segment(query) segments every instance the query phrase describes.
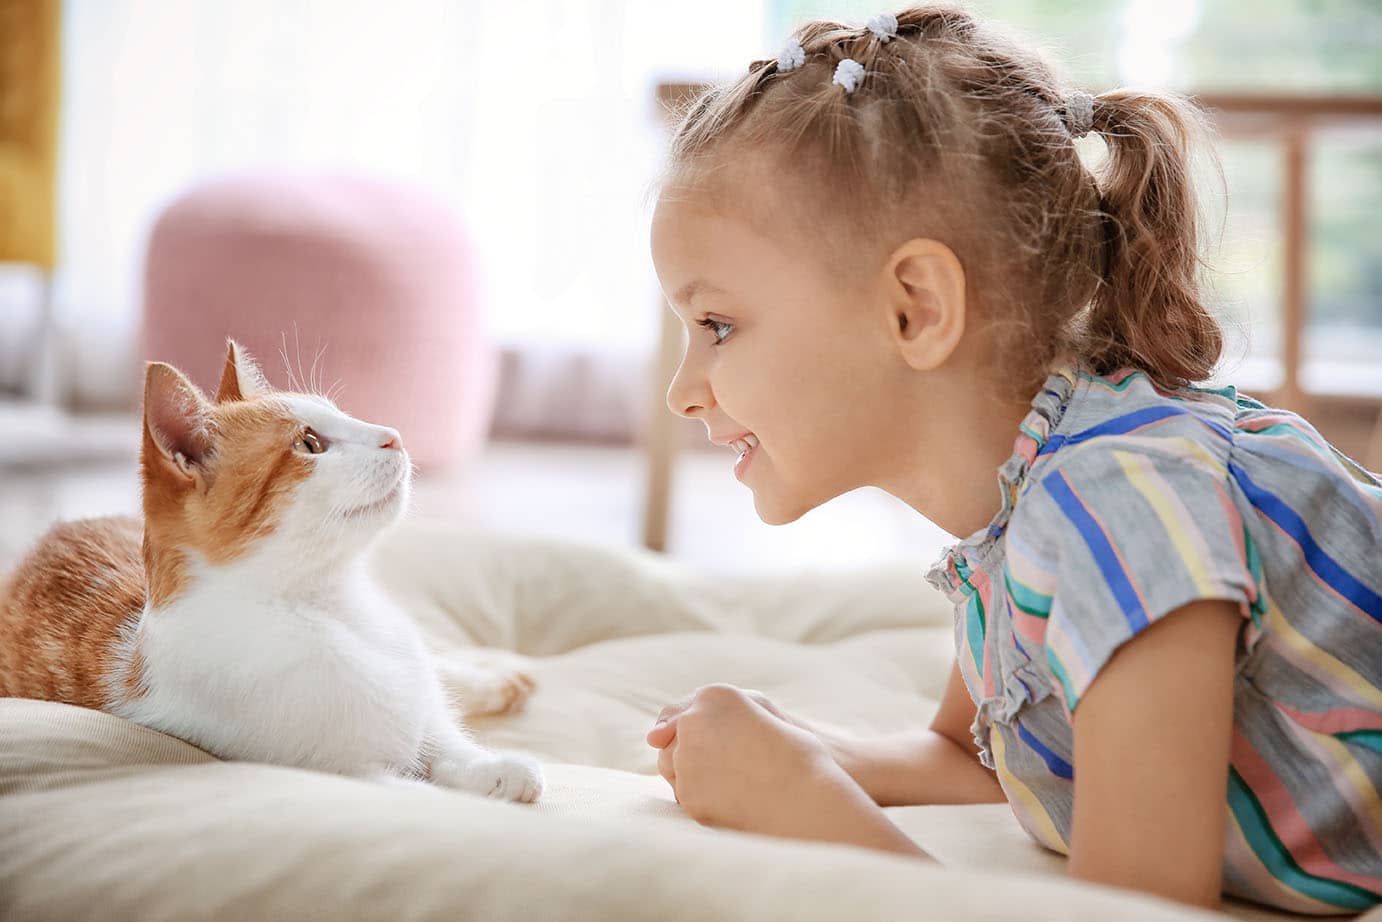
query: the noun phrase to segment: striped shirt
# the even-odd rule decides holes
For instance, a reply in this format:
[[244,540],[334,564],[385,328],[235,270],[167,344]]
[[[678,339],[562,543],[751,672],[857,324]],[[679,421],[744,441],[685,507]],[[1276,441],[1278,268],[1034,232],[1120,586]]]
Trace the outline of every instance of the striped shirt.
[[1051,376],[1020,428],[1013,457],[998,471],[1004,507],[988,528],[947,550],[928,578],[956,604],[956,645],[961,674],[978,707],[974,731],[983,762],[995,770],[1019,821],[1036,840],[1060,853],[1069,851],[1074,785],[1072,712],[1117,648],[1160,618],[1197,599],[1231,600],[1243,614],[1236,664],[1224,879],[1224,892],[1300,913],[1362,911],[1382,898],[1382,482],[1335,450],[1304,420],[1224,389],[1159,390],[1142,372],[1126,371],[1105,378],[1067,369]]

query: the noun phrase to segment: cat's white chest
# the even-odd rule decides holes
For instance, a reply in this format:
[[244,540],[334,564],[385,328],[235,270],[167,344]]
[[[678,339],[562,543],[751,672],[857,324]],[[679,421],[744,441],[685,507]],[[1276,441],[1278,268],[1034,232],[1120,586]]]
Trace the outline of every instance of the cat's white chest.
[[322,598],[263,603],[237,593],[202,591],[190,594],[169,610],[146,613],[138,641],[147,681],[146,693],[121,710],[124,716],[188,740],[224,758],[284,764],[354,775],[406,770],[415,762],[440,694],[433,667],[414,625],[385,599],[374,593],[338,593]]

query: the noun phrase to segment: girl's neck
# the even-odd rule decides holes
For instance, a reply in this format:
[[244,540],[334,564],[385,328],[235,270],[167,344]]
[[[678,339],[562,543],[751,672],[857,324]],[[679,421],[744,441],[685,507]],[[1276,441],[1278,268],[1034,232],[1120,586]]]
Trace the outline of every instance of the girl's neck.
[[942,382],[927,396],[928,411],[915,417],[922,420],[922,429],[909,439],[915,450],[896,483],[880,485],[950,534],[963,539],[988,526],[1001,507],[997,471],[1012,454],[1020,424],[1030,410],[1030,402],[999,398],[996,389],[974,383],[973,377],[957,376],[951,388]]

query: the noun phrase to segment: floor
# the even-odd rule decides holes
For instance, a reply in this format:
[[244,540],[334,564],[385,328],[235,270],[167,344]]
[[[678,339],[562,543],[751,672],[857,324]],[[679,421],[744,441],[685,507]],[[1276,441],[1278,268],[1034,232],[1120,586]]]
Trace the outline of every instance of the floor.
[[[733,478],[730,451],[687,451],[678,458],[669,528],[668,555],[720,572],[848,570],[904,558],[924,568],[951,538],[900,502],[879,491],[862,490],[840,497],[788,526],[766,526],[757,519],[748,491]],[[418,477],[411,515],[515,532],[541,534],[597,543],[636,546],[642,538],[643,456],[630,448],[496,441],[462,475]],[[138,514],[139,504],[135,450],[139,433],[134,417],[87,418],[76,424],[0,403],[0,569],[7,569],[54,520],[113,514]]]

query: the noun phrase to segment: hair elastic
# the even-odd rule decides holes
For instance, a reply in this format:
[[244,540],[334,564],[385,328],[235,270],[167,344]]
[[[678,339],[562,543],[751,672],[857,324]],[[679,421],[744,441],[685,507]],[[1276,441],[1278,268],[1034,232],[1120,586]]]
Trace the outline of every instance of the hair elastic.
[[884,44],[897,37],[898,21],[895,15],[888,13],[881,13],[870,18],[866,23],[866,28],[871,32]]
[[832,83],[841,86],[847,94],[852,94],[862,81],[865,71],[864,66],[852,59],[846,58],[839,62],[833,76]]
[[778,72],[789,72],[803,66],[805,59],[805,52],[800,43],[794,40],[789,40],[777,57]]
[[1068,95],[1064,101],[1062,121],[1072,137],[1077,139],[1086,136],[1092,129],[1095,98],[1089,94],[1077,91]]

